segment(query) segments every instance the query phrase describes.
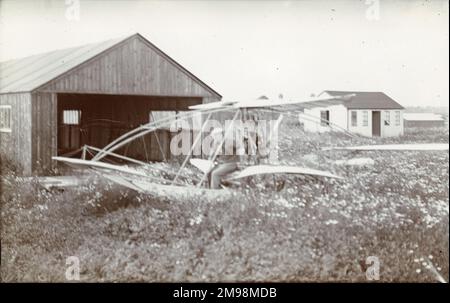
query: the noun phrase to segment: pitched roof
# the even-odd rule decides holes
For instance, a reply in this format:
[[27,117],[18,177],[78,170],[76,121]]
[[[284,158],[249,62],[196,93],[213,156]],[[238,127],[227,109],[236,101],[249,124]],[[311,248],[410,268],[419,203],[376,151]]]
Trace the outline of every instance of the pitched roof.
[[170,57],[138,33],[130,36],[123,37],[76,47],[52,51],[23,58],[0,62],[0,93],[25,92],[29,92],[34,90],[89,60],[124,41],[136,36],[144,39],[147,44],[192,78],[207,90],[220,97],[222,96]]
[[97,55],[126,39],[121,38],[70,48],[58,50],[3,62],[0,63],[0,93],[21,92],[26,92],[31,91]]
[[341,96],[345,95],[354,94],[348,101],[343,102],[344,106],[345,106],[349,109],[404,109],[404,107],[388,96],[382,92],[372,92],[350,91],[336,91],[326,90],[322,93],[326,93],[331,96]]

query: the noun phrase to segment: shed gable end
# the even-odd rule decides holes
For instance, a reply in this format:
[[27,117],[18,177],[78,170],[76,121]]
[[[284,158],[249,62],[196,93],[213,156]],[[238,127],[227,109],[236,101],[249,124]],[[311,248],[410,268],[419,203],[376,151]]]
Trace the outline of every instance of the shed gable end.
[[167,96],[185,96],[218,97],[218,94],[177,64],[139,35],[134,35],[93,58],[85,62],[37,89],[41,92],[71,92],[142,95]]

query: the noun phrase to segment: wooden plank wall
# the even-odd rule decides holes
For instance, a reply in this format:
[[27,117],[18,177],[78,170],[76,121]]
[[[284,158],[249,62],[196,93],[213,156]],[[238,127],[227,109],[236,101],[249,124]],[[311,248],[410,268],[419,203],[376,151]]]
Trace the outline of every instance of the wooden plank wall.
[[50,158],[57,155],[57,135],[58,131],[57,122],[57,101],[56,94],[52,93],[32,93],[32,127],[31,131],[32,135],[32,155],[33,171],[39,173],[46,172],[56,167],[56,163]]
[[31,93],[12,93],[10,94],[0,94],[0,105],[11,105],[11,132],[0,132],[0,156],[2,160],[7,158],[23,169],[23,173],[27,175],[31,174],[32,163],[31,154],[31,125],[32,121],[31,114]]
[[114,47],[103,54],[81,65],[77,68],[54,80],[45,86],[39,89],[40,91],[61,92],[98,93],[129,95],[178,96],[186,96],[209,97],[219,99],[218,95],[214,93],[199,81],[180,68],[155,49],[151,47],[139,36],[135,36]]

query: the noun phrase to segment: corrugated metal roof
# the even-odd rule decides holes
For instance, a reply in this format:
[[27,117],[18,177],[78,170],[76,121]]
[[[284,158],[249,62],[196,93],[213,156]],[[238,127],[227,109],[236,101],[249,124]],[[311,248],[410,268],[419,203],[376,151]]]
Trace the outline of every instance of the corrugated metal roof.
[[372,92],[350,91],[337,91],[325,90],[324,92],[331,96],[341,96],[346,95],[353,94],[355,95],[343,104],[349,109],[403,109],[405,108],[388,96],[382,92]]
[[119,38],[72,48],[59,50],[3,62],[0,63],[0,93],[23,92],[31,91],[39,87],[60,75],[81,64],[124,40],[129,37]]
[[444,121],[443,117],[441,115],[433,113],[404,113],[403,116],[404,120],[411,121]]

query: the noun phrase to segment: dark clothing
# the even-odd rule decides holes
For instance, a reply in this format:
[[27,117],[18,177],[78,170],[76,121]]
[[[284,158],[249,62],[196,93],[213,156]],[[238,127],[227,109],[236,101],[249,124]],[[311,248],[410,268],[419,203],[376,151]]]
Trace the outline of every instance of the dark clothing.
[[215,166],[211,172],[210,179],[210,188],[213,189],[219,189],[222,178],[227,175],[238,169],[238,167],[236,162],[229,162],[227,163],[222,163]]

